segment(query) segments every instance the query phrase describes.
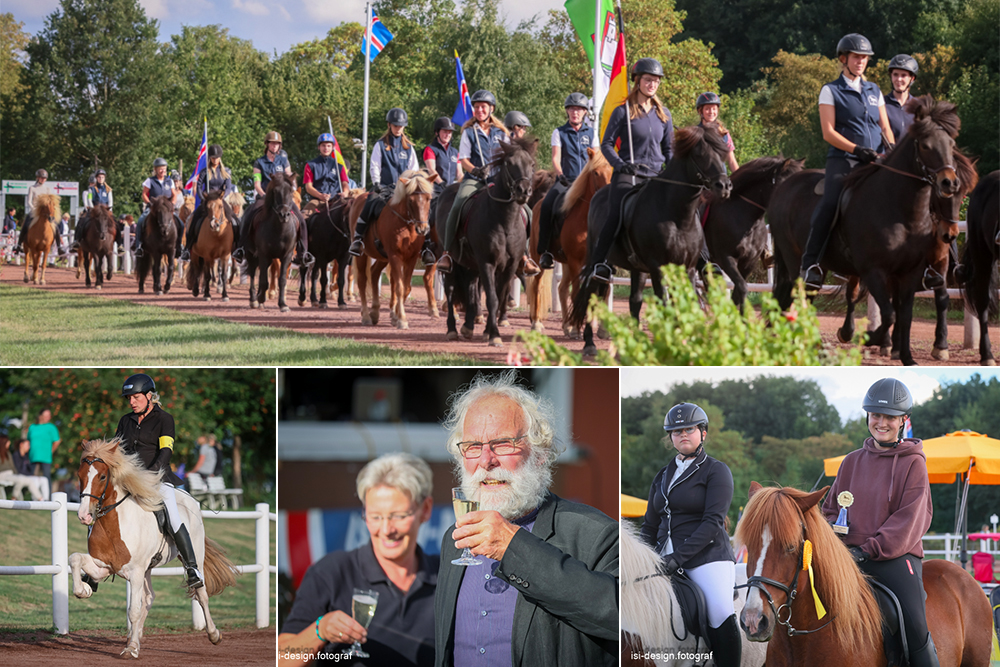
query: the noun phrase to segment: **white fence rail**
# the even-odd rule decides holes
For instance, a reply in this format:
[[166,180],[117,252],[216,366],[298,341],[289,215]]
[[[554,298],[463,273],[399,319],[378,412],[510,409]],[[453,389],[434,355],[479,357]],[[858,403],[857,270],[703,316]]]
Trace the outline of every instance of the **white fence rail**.
[[[52,576],[53,624],[57,634],[67,634],[69,630],[68,608],[70,571],[68,564],[68,510],[78,511],[79,503],[68,503],[65,492],[52,493],[52,501],[26,501],[0,500],[0,509],[50,511],[52,515],[52,556],[50,565],[0,566],[0,575],[32,575],[47,574]],[[235,566],[240,573],[255,573],[255,619],[257,627],[264,628],[270,624],[269,602],[271,590],[270,575],[277,573],[277,567],[270,564],[270,521],[277,521],[277,513],[272,513],[267,503],[258,503],[253,512],[228,511],[224,512],[201,511],[204,518],[255,520],[255,563]],[[192,600],[192,625],[198,630],[205,628],[205,619],[199,604]],[[185,574],[182,567],[159,567],[152,570],[153,576],[179,576]],[[126,601],[130,596],[130,587],[126,587]]]

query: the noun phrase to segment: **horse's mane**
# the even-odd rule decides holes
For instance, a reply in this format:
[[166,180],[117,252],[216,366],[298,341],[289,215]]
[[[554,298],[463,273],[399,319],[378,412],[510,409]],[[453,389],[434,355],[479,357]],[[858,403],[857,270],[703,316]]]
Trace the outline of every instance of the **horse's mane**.
[[204,200],[206,204],[212,202],[225,199],[223,192],[219,190],[215,190],[208,192]]
[[589,178],[590,174],[599,169],[610,168],[610,165],[600,149],[587,149],[592,151],[592,155],[584,167],[579,175],[565,194],[562,206],[562,213],[568,213],[579,200],[584,197],[589,187]]
[[527,152],[533,160],[536,155],[538,143],[538,139],[530,139],[526,137],[513,139],[508,143],[499,142],[494,157],[494,161],[498,164],[502,164],[515,155],[519,150]]
[[162,503],[159,487],[164,471],[155,471],[144,468],[141,458],[136,454],[126,454],[121,447],[121,438],[115,438],[110,440],[97,439],[82,442],[83,457],[94,456],[99,458],[109,465],[112,482],[131,494],[132,498],[145,510],[154,511],[160,508]]
[[400,203],[407,197],[415,193],[426,194],[432,194],[433,190],[433,186],[429,178],[429,173],[425,170],[408,170],[402,174],[399,181],[397,181],[393,195],[390,201],[390,205],[395,205]]
[[265,196],[265,206],[269,209],[273,209],[275,205],[275,198],[280,190],[288,190],[288,196],[291,197],[294,192],[294,177],[289,177],[283,172],[278,171],[274,174],[268,186]]
[[[58,219],[61,217],[60,202],[60,196],[53,194],[43,194],[38,196],[35,206],[32,224],[38,220],[52,218]],[[50,212],[46,217],[39,214],[44,208]]]
[[716,152],[724,158],[728,153],[728,145],[721,130],[715,122],[710,122],[703,125],[694,125],[681,128],[675,131],[674,138],[674,148],[676,155],[680,158],[685,158],[703,139]]
[[979,180],[978,173],[975,167],[975,161],[964,154],[957,147],[953,149],[953,158],[955,168],[960,180],[959,191],[955,196],[964,197],[971,193],[978,183]]
[[621,592],[620,597],[622,630],[639,636],[647,650],[664,649],[675,643],[670,637],[672,622],[674,632],[684,635],[684,624],[679,607],[668,576],[652,576],[641,581],[636,579],[658,573],[661,563],[659,555],[640,539],[634,526],[628,521],[620,521],[621,546],[619,556]]
[[763,178],[771,177],[773,173],[783,165],[785,158],[780,156],[765,156],[757,158],[745,163],[731,175],[730,179],[732,184],[732,195],[738,195],[745,189],[755,184]]
[[[761,536],[766,525],[770,529],[772,549],[800,549],[804,522],[806,537],[813,543],[813,566],[818,594],[829,613],[836,619],[830,626],[837,642],[850,652],[856,653],[874,645],[881,637],[881,614],[876,601],[863,575],[857,568],[852,557],[815,505],[805,512],[800,510],[796,500],[808,496],[806,492],[790,487],[763,487],[750,498],[736,532],[737,541],[759,554],[762,544]],[[807,595],[802,604],[811,604]]]
[[173,202],[169,196],[161,196],[153,197],[150,201],[150,217],[158,213],[164,217],[164,221],[171,220],[174,212]]
[[238,190],[234,190],[225,196],[224,200],[232,207],[240,207],[245,206],[246,202],[245,198]]
[[539,169],[534,172],[532,179],[532,185],[533,197],[539,192],[547,192],[554,185],[556,178],[554,171],[546,169]]
[[92,219],[108,221],[110,222],[112,226],[116,225],[116,221],[113,215],[106,205],[102,204],[95,204],[91,207],[89,215],[90,215]]

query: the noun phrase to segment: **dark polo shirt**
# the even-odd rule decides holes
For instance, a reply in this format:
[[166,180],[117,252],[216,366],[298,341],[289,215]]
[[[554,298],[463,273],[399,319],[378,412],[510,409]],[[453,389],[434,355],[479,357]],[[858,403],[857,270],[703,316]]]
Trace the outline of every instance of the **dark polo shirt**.
[[[175,435],[174,418],[157,405],[152,408],[140,424],[136,414],[131,412],[120,418],[115,435],[122,439],[122,448],[129,454],[137,453],[148,470],[162,447],[168,447],[172,454]],[[163,480],[178,487],[184,483],[170,470],[168,465]]]
[[[297,634],[309,626],[315,626],[316,618],[337,609],[351,616],[351,601],[354,588],[374,590],[379,594],[377,607],[368,630],[368,639],[362,649],[372,657],[365,659],[352,659],[349,664],[382,667],[429,666],[434,664],[434,598],[440,557],[427,555],[417,546],[417,555],[419,566],[415,581],[405,593],[394,585],[379,565],[370,542],[354,550],[332,552],[311,566],[307,571],[298,590],[291,610],[280,632]],[[338,653],[348,645],[331,642],[321,649],[322,653]],[[335,660],[320,661],[331,663]]]

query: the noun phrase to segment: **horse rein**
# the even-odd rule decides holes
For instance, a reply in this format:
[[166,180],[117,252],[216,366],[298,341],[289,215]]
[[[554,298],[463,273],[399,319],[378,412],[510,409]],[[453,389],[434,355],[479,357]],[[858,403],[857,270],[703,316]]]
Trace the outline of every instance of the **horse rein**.
[[[762,592],[768,602],[777,623],[786,627],[789,637],[815,633],[827,627],[836,618],[833,616],[821,626],[812,630],[798,630],[791,625],[792,607],[797,595],[797,584],[799,575],[803,568],[805,533],[805,527],[803,523],[802,528],[802,538],[798,551],[798,562],[792,582],[789,587],[770,578],[756,575],[750,576],[745,584],[735,586],[734,589],[747,588],[755,588]],[[764,586],[769,584],[782,591],[786,594],[788,601],[776,609],[770,592]],[[787,618],[782,621],[781,614],[783,610],[787,610]]]
[[103,459],[96,457],[84,458],[81,462],[92,466],[98,462],[102,463],[108,467],[108,471],[104,489],[99,497],[93,494],[85,493],[81,493],[81,500],[85,497],[91,497],[95,499],[97,506],[95,514],[95,522],[123,503],[126,499],[130,497],[131,493],[127,492],[123,498],[111,506],[104,507],[103,502],[110,483],[110,467]]
[[510,193],[510,198],[503,199],[493,196],[488,185],[486,189],[488,197],[493,200],[499,203],[510,203],[514,201],[514,197],[513,190],[514,186],[522,181],[527,181],[529,184],[529,195],[530,197],[531,186],[530,188],[531,179],[524,177],[517,179],[511,178],[507,169],[508,165],[506,163],[501,166],[500,171],[503,183],[507,188]]
[[926,183],[937,188],[937,184],[934,178],[939,172],[949,168],[957,172],[953,164],[946,164],[936,169],[928,168],[920,157],[919,146],[914,141],[914,153],[916,161],[923,173],[922,176],[891,167],[883,163],[877,162],[871,163],[874,165],[894,173],[912,178]]

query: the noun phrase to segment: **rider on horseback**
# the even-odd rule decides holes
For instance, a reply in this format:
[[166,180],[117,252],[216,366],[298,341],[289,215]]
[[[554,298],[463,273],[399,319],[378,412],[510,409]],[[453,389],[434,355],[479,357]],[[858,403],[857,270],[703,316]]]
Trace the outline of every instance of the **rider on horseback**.
[[[673,126],[670,112],[655,95],[664,73],[661,64],[654,58],[641,58],[633,65],[631,76],[634,85],[625,102],[613,111],[601,143],[601,149],[605,157],[614,168],[610,189],[608,221],[601,231],[593,257],[587,257],[591,269],[589,277],[610,284],[613,271],[606,261],[621,225],[621,203],[626,193],[644,179],[656,175],[671,158],[673,151]],[[629,156],[630,161],[625,161],[624,156]]]
[[392,108],[386,115],[387,130],[374,146],[370,160],[370,173],[375,190],[369,195],[357,220],[354,238],[349,250],[350,255],[360,256],[364,248],[363,238],[369,223],[377,219],[385,203],[391,196],[399,178],[404,172],[419,169],[415,149],[405,133],[405,129],[408,124],[408,116],[402,108]]
[[[891,589],[898,599],[904,617],[910,667],[939,667],[937,653],[927,626],[922,570],[922,537],[930,526],[933,512],[926,462],[921,440],[903,437],[913,401],[908,388],[896,379],[886,378],[878,381],[869,388],[862,404],[870,436],[861,447],[845,457],[822,507],[823,514],[831,522],[839,518],[841,499],[849,506],[848,534],[840,535],[854,556],[860,570]],[[840,497],[845,491],[852,495],[853,505]]]
[[121,396],[127,398],[132,412],[121,417],[116,432],[116,437],[121,438],[121,446],[127,454],[138,454],[148,469],[164,471],[163,480],[160,486],[165,515],[160,517],[163,534],[172,538],[186,572],[186,587],[192,590],[204,586],[203,576],[199,570],[188,528],[182,521],[177,505],[175,487],[181,487],[183,483],[171,470],[170,463],[174,441],[174,418],[162,410],[153,379],[145,374],[136,374],[127,378],[123,385]]
[[[423,158],[427,171],[433,175],[433,192],[431,204],[431,219],[435,218],[438,198],[447,186],[463,179],[464,173],[458,158],[458,150],[451,143],[455,128],[450,118],[444,116],[437,118],[434,124],[434,140],[424,149]],[[432,241],[429,234],[425,240],[421,258],[425,265],[429,266],[435,263],[437,259],[431,247]]]
[[[197,241],[201,225],[207,212],[205,202],[208,193],[212,191],[221,191],[224,197],[232,187],[231,178],[221,159],[223,152],[222,147],[216,143],[208,147],[207,155],[208,163],[206,168],[199,173],[196,188],[201,203],[192,214],[184,249],[178,259],[186,261],[191,259],[190,252]],[[234,249],[238,233],[238,222],[230,205],[223,200],[223,207],[233,229],[233,241]]]
[[91,184],[86,193],[84,200],[85,213],[78,221],[74,233],[74,240],[68,250],[72,252],[79,249],[81,240],[89,225],[90,219],[89,212],[95,205],[102,204],[111,210],[113,206],[113,195],[111,187],[106,184],[106,171],[100,167],[93,175]]
[[[21,228],[17,244],[14,250],[17,253],[24,253],[23,246],[27,237],[27,231],[31,224],[35,205],[39,196],[46,194],[52,194],[51,187],[47,184],[48,174],[45,169],[38,169],[36,173],[36,182],[28,188],[25,204],[25,219]],[[66,252],[62,244],[60,235],[54,233],[58,256],[64,256]],[[51,224],[55,225],[56,220],[49,220]]]
[[[174,180],[166,175],[167,167],[167,160],[159,156],[153,162],[154,174],[142,184],[142,199],[146,207],[136,225],[136,230],[134,246],[136,258],[142,257],[144,253],[142,246],[144,235],[144,227],[145,221],[151,209],[151,199],[160,196],[166,196],[170,198],[173,211],[173,203],[176,199],[177,191]],[[184,225],[175,212],[173,216],[177,231],[176,248],[177,255],[181,254],[181,240],[183,236]]]
[[537,223],[539,232],[537,248],[540,255],[539,266],[543,269],[554,269],[554,258],[549,250],[554,224],[552,210],[558,196],[566,191],[588,162],[587,149],[595,145],[595,130],[589,124],[586,117],[588,102],[586,96],[578,92],[573,92],[564,101],[564,107],[567,117],[567,123],[553,130],[551,139],[553,171],[558,179],[544,198]]
[[872,163],[879,157],[877,151],[883,134],[888,145],[894,145],[895,141],[886,115],[884,98],[877,85],[865,79],[863,75],[873,51],[870,43],[863,35],[851,33],[842,37],[837,46],[837,55],[842,67],[842,76],[835,81],[824,85],[819,96],[819,117],[824,140],[830,144],[826,164],[823,197],[812,213],[810,232],[801,262],[800,273],[808,289],[819,290],[823,283],[824,272],[820,265],[832,228],[843,186],[843,177],[858,165]]
[[733,592],[735,584],[735,559],[730,540],[725,528],[725,519],[732,501],[734,485],[731,471],[725,463],[708,456],[704,449],[709,419],[703,409],[692,403],[680,403],[669,410],[664,419],[664,429],[676,455],[653,479],[640,536],[663,557],[662,572],[672,577],[682,570],[703,592],[707,608],[709,639],[717,667],[738,667],[741,661],[742,641],[733,604]]
[[531,124],[526,114],[520,111],[512,110],[507,113],[504,118],[504,126],[508,129],[511,139],[523,138]]
[[[903,108],[909,99],[909,91],[916,79],[919,68],[917,61],[911,56],[906,54],[898,54],[891,59],[888,66],[893,93],[885,99],[885,110],[893,136],[897,142],[901,140],[914,120],[914,115]],[[883,141],[882,152],[888,151],[888,147]]]
[[341,196],[349,190],[349,183],[346,169],[338,163],[332,155],[334,150],[334,136],[330,133],[322,133],[317,139],[319,155],[311,161],[307,163],[304,169],[303,180],[304,189],[317,206],[322,203],[326,203]]
[[726,160],[726,163],[731,173],[735,171],[740,167],[735,157],[735,147],[730,133],[718,119],[720,108],[721,100],[718,94],[709,91],[701,93],[696,100],[696,110],[700,117],[699,126],[705,127],[705,123],[713,122],[717,124],[721,132],[724,134],[729,150]]

